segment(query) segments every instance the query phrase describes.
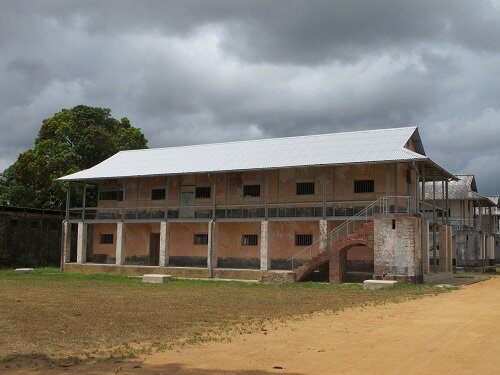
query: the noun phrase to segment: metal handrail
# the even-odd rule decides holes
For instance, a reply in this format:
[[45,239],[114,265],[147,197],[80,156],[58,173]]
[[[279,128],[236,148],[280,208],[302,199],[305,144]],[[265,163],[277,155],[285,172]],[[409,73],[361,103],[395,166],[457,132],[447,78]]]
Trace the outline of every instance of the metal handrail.
[[[292,270],[295,269],[295,262],[298,257],[305,253],[308,253],[308,259],[312,259],[312,249],[323,241],[327,241],[330,245],[335,241],[331,240],[335,237],[337,241],[348,236],[363,223],[367,222],[375,213],[385,214],[390,212],[399,213],[409,213],[412,209],[411,203],[412,197],[410,196],[388,196],[379,198],[366,207],[361,211],[344,222],[339,226],[328,233],[327,234],[325,239],[320,238],[287,260],[292,262]],[[391,212],[390,202],[399,199],[406,199],[407,201],[406,209],[404,211],[400,211],[399,207],[393,207]],[[344,229],[346,233],[341,238],[339,235]],[[377,207],[379,208],[378,212],[374,209]],[[350,224],[354,227],[349,228]]]
[[[367,221],[367,215],[368,211],[379,203],[386,201],[386,197],[381,197],[383,198],[379,198],[366,207],[361,211],[355,215],[354,215],[349,219],[345,221],[338,227],[333,230],[327,234],[326,239],[328,242],[328,238],[344,229],[344,228],[348,228],[349,223],[354,221],[361,217],[365,216]],[[308,252],[309,254],[309,259],[312,259],[312,250],[314,246],[325,240],[320,238],[316,241],[290,258],[289,259],[292,263],[292,271],[294,268],[294,261],[301,255]],[[382,204],[382,213],[384,212],[385,204]]]

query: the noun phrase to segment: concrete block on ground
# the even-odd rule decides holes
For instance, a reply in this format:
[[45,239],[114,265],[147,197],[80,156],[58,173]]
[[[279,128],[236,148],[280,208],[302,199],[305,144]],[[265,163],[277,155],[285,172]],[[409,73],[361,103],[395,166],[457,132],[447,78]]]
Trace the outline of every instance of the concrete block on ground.
[[363,289],[376,289],[389,288],[394,287],[397,283],[397,281],[393,280],[365,280],[363,283]]
[[33,272],[34,269],[32,268],[18,268],[14,271],[16,271],[16,274],[27,274]]
[[168,281],[171,279],[171,275],[155,274],[144,274],[142,277],[142,282],[147,283],[163,283]]

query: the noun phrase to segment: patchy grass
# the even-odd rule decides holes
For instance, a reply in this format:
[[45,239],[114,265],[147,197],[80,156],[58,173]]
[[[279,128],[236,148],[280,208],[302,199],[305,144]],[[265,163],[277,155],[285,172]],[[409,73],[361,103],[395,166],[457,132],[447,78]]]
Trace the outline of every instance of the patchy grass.
[[443,292],[444,290],[422,285],[400,285],[395,288],[372,291],[363,290],[360,284],[335,285],[314,283],[259,284],[253,283],[198,280],[176,280],[163,284],[143,284],[140,279],[104,274],[93,275],[61,273],[56,269],[37,269],[32,274],[18,275],[12,270],[0,270],[0,358],[10,358],[14,356],[46,356],[76,361],[92,358],[122,358],[186,343],[196,343],[214,340],[230,340],[232,335],[249,333],[262,329],[268,324],[286,325],[289,320],[320,311],[336,312],[356,306],[394,302]]

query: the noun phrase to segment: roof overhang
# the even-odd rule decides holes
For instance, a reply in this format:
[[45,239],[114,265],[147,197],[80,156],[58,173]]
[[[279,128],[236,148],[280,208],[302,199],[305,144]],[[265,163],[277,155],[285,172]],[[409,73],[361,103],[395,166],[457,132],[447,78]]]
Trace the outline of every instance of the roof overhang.
[[430,159],[427,159],[419,161],[416,161],[416,163],[420,164],[419,170],[420,172],[420,181],[421,183],[425,177],[425,182],[434,181],[444,181],[449,180],[458,181],[459,179],[454,175],[446,170]]

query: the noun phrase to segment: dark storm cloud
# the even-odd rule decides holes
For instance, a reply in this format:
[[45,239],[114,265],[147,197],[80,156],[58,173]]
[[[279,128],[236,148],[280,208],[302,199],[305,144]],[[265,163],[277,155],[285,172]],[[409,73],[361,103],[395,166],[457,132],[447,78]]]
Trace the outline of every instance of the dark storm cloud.
[[500,169],[500,153],[496,140],[500,138],[500,74],[500,13],[498,2],[461,0],[299,1],[281,0],[267,1],[190,1],[73,1],[69,0],[19,1],[0,1],[0,170],[10,164],[20,152],[31,146],[41,122],[61,109],[83,104],[110,107],[115,117],[127,116],[144,131],[152,146],[159,146],[400,126],[419,125],[428,154],[451,172],[477,173],[479,188],[488,193],[500,192],[499,178],[490,171]]

